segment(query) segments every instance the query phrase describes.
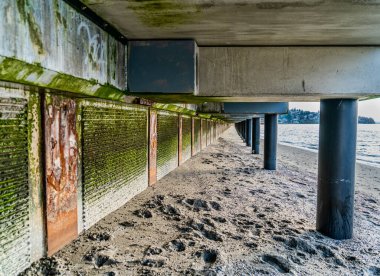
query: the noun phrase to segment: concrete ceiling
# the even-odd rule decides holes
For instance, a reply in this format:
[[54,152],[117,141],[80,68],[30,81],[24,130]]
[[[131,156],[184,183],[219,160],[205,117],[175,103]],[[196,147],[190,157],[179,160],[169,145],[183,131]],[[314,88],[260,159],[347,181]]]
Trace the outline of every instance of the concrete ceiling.
[[200,46],[217,45],[380,45],[380,0],[276,0],[270,1],[248,0],[82,0],[82,2],[115,27],[129,39],[195,39]]

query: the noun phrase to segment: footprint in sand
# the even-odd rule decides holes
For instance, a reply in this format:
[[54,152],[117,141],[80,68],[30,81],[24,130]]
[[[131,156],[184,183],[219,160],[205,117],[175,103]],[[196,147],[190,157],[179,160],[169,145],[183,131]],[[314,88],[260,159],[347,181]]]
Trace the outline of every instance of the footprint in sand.
[[146,209],[138,209],[133,212],[133,214],[141,218],[152,218],[153,216],[152,212]]
[[204,252],[198,251],[196,254],[197,257],[202,257],[205,263],[210,264],[214,264],[218,259],[219,255],[220,255],[218,251],[213,249],[207,249],[203,251]]
[[95,248],[94,248],[88,252],[84,255],[83,260],[87,263],[95,265],[96,268],[100,268],[104,266],[108,266],[116,264],[120,263],[119,262],[113,258],[113,254],[111,251],[107,250],[99,250]]
[[133,228],[136,224],[136,222],[132,221],[124,221],[126,222],[122,222],[118,224],[126,228]]
[[173,240],[164,246],[167,250],[179,252],[182,252],[186,250],[186,246],[184,242],[180,240]]
[[157,247],[150,247],[146,249],[144,253],[147,256],[153,255],[157,255],[161,254],[163,250],[161,248]]
[[371,266],[368,270],[368,274],[372,276],[380,276],[380,269],[379,267]]
[[163,267],[165,263],[165,261],[163,260],[158,260],[148,259],[144,259],[146,260],[142,260],[141,263],[144,266],[152,267],[157,268]]
[[88,239],[89,239],[93,241],[109,241],[111,239],[111,235],[105,232],[101,233],[91,233],[87,235]]
[[289,273],[291,270],[291,266],[289,261],[283,257],[275,255],[272,255],[266,254],[262,256],[262,260],[270,265],[280,272],[283,273]]

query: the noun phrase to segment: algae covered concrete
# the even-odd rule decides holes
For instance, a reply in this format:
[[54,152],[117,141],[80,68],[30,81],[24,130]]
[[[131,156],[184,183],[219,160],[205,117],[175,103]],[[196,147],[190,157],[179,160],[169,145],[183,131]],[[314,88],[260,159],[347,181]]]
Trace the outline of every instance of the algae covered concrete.
[[[41,0],[5,0],[0,2],[0,32],[5,39],[0,39],[0,56],[15,59],[33,66],[33,69],[24,64],[24,68],[12,68],[17,70],[5,72],[9,81],[21,79],[22,74],[30,81],[41,81],[41,83],[48,83],[53,82],[54,74],[48,74],[41,77],[44,69],[81,79],[98,83],[100,85],[109,85],[124,91],[126,87],[126,46],[104,31],[97,25],[75,10],[64,1],[60,0],[45,1]],[[34,74],[25,76],[26,70],[32,70]],[[0,79],[4,80],[3,75],[4,67],[0,72]],[[70,85],[70,80],[65,79],[66,85]]]
[[178,149],[179,137],[178,114],[173,112],[165,111],[157,111],[157,181],[163,177],[178,166]]
[[44,255],[44,239],[42,190],[40,148],[40,99],[38,94],[33,91],[27,91],[19,87],[0,87],[0,189],[0,275],[12,275],[20,271]]
[[182,163],[191,158],[192,134],[192,119],[191,117],[182,115]]
[[121,206],[134,196],[148,187],[148,109],[142,106],[114,104],[98,101],[82,101],[81,106],[81,122],[82,164],[83,168],[82,175],[83,228],[87,229],[103,217]]

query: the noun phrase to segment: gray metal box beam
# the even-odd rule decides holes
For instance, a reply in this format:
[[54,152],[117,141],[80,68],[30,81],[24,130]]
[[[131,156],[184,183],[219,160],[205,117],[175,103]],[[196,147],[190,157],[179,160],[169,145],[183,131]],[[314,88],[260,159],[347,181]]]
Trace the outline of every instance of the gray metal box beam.
[[197,93],[198,89],[197,72],[198,48],[195,42],[191,40],[146,40],[142,41],[130,41],[128,49],[128,92],[137,93]]
[[224,103],[224,113],[235,114],[282,114],[287,113],[289,108],[289,104],[285,102],[248,102],[246,103]]

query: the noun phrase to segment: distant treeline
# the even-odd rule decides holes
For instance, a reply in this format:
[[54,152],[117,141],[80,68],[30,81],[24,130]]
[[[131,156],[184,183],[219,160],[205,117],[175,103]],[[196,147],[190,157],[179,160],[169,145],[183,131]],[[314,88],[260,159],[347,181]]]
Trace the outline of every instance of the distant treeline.
[[[318,112],[314,112],[306,111],[298,109],[291,109],[288,114],[280,115],[279,118],[279,123],[284,124],[318,124],[320,120],[320,113]],[[358,116],[358,123],[361,124],[375,124],[374,118]]]

